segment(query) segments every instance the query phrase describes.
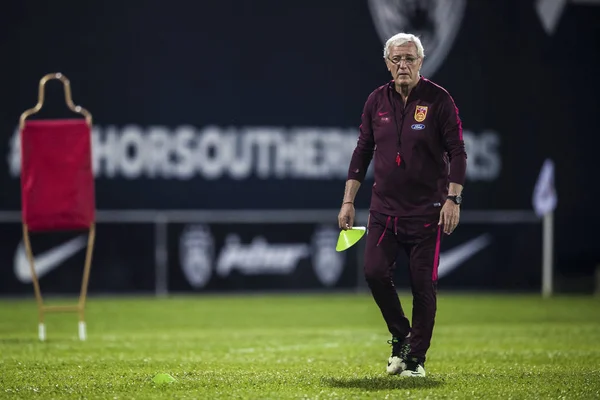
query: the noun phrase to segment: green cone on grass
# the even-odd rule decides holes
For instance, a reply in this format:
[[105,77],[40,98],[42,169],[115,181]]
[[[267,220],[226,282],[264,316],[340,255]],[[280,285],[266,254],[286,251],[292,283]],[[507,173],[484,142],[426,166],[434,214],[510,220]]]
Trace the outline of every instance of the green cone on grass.
[[174,379],[170,374],[162,373],[158,373],[160,374],[155,375],[153,379],[152,380],[153,382],[158,384],[165,383],[171,383],[176,381],[175,377]]

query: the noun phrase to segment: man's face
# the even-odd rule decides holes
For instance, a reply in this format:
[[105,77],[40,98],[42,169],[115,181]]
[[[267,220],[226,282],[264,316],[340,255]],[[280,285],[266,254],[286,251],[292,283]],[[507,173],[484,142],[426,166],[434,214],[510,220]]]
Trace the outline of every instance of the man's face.
[[415,44],[411,42],[408,42],[400,46],[390,46],[388,58],[385,61],[388,68],[397,86],[398,85],[404,85],[415,86],[419,79],[419,73],[422,63],[422,59],[417,56],[417,49]]

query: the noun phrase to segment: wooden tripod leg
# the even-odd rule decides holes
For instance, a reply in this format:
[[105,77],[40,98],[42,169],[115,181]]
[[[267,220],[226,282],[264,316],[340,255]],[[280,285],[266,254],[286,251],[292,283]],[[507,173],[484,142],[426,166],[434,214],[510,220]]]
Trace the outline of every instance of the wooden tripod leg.
[[92,223],[89,230],[88,242],[83,276],[78,306],[79,316],[79,336],[80,340],[86,340],[85,307],[87,295],[87,291],[89,280],[93,250],[95,239],[95,223]]
[[46,336],[44,320],[44,306],[39,283],[35,269],[34,263],[34,259],[31,246],[27,224],[23,223],[22,225],[23,231],[23,238],[25,246],[26,253],[29,263],[31,276],[34,287],[35,294],[38,307],[38,320],[39,318],[38,335],[40,340],[44,341]]

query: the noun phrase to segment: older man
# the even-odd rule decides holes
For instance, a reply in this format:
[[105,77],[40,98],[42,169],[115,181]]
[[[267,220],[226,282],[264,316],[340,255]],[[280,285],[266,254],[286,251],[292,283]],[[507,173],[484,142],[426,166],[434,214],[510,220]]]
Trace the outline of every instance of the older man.
[[[420,70],[424,57],[424,50],[419,38],[412,34],[400,33],[388,39],[384,47],[384,60],[393,80],[375,89],[368,97],[364,106],[358,141],[351,159],[343,201],[338,218],[340,229],[351,229],[355,219],[354,198],[374,156],[374,177],[366,242],[364,272],[373,297],[381,312],[391,335],[392,353],[388,360],[387,373],[405,376],[425,376],[424,366],[433,331],[436,311],[437,273],[442,233],[451,235],[459,221],[461,195],[465,179],[466,161],[461,122],[453,99],[445,89],[420,75]],[[412,325],[403,312],[393,281],[393,273],[400,248],[407,252],[413,301]]]

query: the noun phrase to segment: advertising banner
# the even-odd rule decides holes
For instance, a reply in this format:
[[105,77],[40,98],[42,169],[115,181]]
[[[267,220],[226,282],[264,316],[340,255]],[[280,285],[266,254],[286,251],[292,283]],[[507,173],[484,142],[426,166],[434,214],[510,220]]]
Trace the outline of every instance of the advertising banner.
[[[97,224],[96,235],[88,289],[89,293],[107,293],[154,292],[156,279],[154,245],[155,238],[153,224]],[[88,237],[87,231],[63,233],[59,232],[31,233],[30,237],[38,277],[42,294],[79,294],[83,273]],[[0,295],[34,295],[30,268],[22,238],[22,226],[17,223],[2,223],[0,227],[0,235],[3,239],[0,245]]]
[[169,290],[174,292],[190,290],[194,291],[281,290],[354,288],[357,284],[358,260],[358,245],[343,252],[337,252],[335,248],[338,238],[339,230],[335,226],[310,223],[276,224],[216,224],[171,224],[169,228]]
[[[366,287],[363,275],[365,237],[344,252],[335,251],[339,230],[334,224],[308,222],[234,223],[226,222],[170,222],[164,220],[155,223],[129,222],[98,223],[88,293],[155,293],[160,295],[183,292],[208,293],[276,291],[305,291],[352,290]],[[440,289],[522,291],[540,287],[542,245],[541,223],[463,223],[451,236],[443,236],[438,273]],[[88,232],[36,233],[31,235],[34,256],[42,293],[59,294],[77,294],[80,290]],[[21,225],[17,223],[2,223],[0,233],[5,238],[0,245],[0,295],[34,295],[29,266],[21,236]],[[409,290],[408,261],[406,255],[400,251],[395,275],[397,288]]]

